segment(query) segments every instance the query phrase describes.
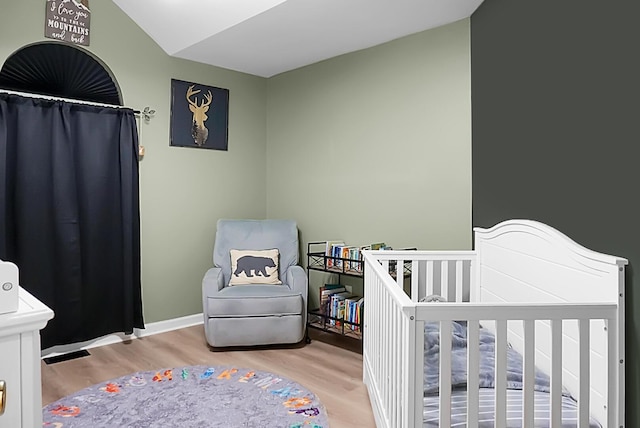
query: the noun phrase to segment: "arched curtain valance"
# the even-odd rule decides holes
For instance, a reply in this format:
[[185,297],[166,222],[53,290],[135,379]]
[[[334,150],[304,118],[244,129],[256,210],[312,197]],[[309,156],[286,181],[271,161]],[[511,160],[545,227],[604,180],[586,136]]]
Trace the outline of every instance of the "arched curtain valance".
[[109,69],[98,59],[87,51],[76,46],[57,42],[42,42],[25,46],[8,57],[0,71],[0,88],[15,91],[32,93],[85,101],[116,105],[123,105],[120,90]]

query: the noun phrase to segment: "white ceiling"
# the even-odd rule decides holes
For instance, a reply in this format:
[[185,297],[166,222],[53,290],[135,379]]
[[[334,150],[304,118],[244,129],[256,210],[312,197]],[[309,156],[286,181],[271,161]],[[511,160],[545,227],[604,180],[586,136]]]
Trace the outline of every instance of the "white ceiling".
[[339,55],[370,47],[408,35],[457,21],[470,16],[484,0],[112,0],[158,44],[169,55],[264,77],[268,77]]

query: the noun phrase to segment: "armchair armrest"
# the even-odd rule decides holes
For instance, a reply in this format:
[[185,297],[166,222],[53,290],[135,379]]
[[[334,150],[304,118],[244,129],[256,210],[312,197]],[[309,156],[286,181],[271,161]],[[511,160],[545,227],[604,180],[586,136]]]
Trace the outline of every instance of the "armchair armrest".
[[223,278],[222,269],[217,267],[213,267],[208,270],[205,274],[202,283],[203,300],[210,296],[217,294],[224,286]]
[[298,291],[301,295],[303,299],[303,305],[302,322],[303,328],[306,328],[307,321],[308,299],[308,278],[304,269],[298,265],[293,265],[288,268],[286,276],[286,283],[292,291]]
[[286,278],[286,283],[292,291],[300,292],[306,305],[308,297],[308,280],[306,274],[304,270],[301,266],[295,265],[289,267],[287,271]]

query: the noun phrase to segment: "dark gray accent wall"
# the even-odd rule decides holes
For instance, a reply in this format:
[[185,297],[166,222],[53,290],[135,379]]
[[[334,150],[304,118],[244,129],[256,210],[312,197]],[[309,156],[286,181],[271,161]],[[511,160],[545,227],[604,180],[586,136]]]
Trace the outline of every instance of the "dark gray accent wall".
[[629,0],[606,2],[599,0],[486,0],[471,18],[473,205],[473,225],[486,227],[509,218],[530,218],[550,224],[587,248],[627,258],[629,262],[626,278],[627,427],[640,427],[640,357],[640,275],[633,275],[640,264],[640,26],[640,2]]

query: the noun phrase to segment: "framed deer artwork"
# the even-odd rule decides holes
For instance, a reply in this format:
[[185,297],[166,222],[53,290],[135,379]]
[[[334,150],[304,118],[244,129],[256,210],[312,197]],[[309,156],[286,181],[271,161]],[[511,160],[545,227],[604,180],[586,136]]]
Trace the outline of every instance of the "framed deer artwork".
[[188,147],[224,150],[228,150],[228,120],[229,90],[175,79],[171,79],[171,107],[170,146]]

